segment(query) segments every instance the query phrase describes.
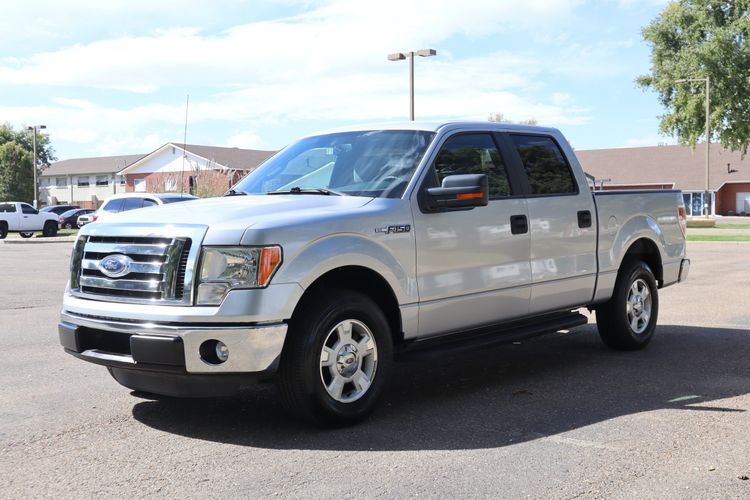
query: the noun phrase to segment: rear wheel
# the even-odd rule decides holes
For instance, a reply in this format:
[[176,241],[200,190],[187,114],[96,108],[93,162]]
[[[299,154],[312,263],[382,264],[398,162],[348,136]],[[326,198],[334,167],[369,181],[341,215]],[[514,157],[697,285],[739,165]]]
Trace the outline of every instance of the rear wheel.
[[73,229],[73,227],[72,223],[68,222],[66,222],[63,227],[65,228],[63,229]]
[[386,383],[392,361],[392,341],[389,325],[381,309],[366,295],[354,291],[340,290],[303,305],[301,311],[292,319],[278,374],[277,383],[284,406],[295,416],[319,425],[338,426],[353,424],[365,418],[373,411]]
[[43,230],[43,236],[48,237],[53,237],[57,235],[58,229],[58,225],[56,222],[52,221],[46,221]]
[[602,340],[610,347],[621,350],[634,350],[643,348],[648,344],[653,336],[657,322],[658,310],[658,287],[652,271],[647,264],[641,261],[630,261],[624,264],[618,276],[612,298],[606,303],[598,307],[596,311],[597,326]]
[[34,233],[32,232],[19,232],[20,236],[24,238],[28,238],[32,237]]
[[4,239],[7,237],[8,231],[8,230],[7,226],[5,222],[1,223],[0,224],[0,239]]

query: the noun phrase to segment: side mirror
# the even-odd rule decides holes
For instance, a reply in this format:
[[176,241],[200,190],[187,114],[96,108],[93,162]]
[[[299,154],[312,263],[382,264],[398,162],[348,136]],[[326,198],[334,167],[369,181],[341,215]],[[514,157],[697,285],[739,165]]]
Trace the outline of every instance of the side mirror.
[[489,200],[488,187],[488,177],[484,174],[464,174],[460,175],[451,175],[444,178],[441,187],[427,188],[424,200],[426,209],[430,211],[464,210],[487,205]]

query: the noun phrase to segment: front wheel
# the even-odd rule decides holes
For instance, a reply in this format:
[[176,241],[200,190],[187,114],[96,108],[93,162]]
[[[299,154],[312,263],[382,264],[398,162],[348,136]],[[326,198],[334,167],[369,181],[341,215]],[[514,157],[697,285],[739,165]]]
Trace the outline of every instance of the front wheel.
[[64,224],[64,229],[73,229],[73,227],[72,223],[68,222]]
[[47,221],[44,226],[43,231],[43,236],[46,237],[53,237],[57,235],[58,229],[58,225],[56,222],[52,221]]
[[607,346],[620,350],[634,350],[644,348],[650,341],[653,336],[657,321],[659,303],[658,298],[658,287],[652,271],[647,264],[641,261],[632,261],[623,265],[616,282],[612,298],[608,302],[596,308],[596,320],[600,336]]
[[19,232],[20,236],[24,238],[28,238],[32,237],[34,233],[32,232]]
[[352,424],[365,418],[373,411],[384,388],[392,363],[392,341],[389,325],[381,309],[366,295],[352,291],[340,290],[304,304],[301,311],[291,320],[287,340],[280,364],[277,382],[283,404],[293,415],[313,423],[326,426],[340,426]]

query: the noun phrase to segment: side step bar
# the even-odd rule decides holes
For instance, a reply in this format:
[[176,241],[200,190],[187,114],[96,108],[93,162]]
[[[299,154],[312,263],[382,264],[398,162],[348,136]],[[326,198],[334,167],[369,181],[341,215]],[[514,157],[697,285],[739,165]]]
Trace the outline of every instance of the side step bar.
[[449,352],[453,353],[480,349],[513,342],[586,324],[589,318],[579,313],[570,311],[570,312],[557,313],[470,330],[444,335],[437,337],[420,340],[409,341],[396,350],[396,361],[404,361],[444,354]]

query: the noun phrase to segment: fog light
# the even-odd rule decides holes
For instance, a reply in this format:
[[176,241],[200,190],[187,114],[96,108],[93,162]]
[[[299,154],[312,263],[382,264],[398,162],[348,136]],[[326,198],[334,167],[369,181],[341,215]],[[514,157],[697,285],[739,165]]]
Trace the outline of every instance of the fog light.
[[199,348],[199,353],[202,360],[209,364],[216,365],[226,362],[229,356],[229,351],[227,346],[223,342],[213,339],[202,342]]
[[217,357],[219,361],[223,363],[228,359],[229,355],[228,347],[221,341],[217,341],[215,348],[215,352]]

